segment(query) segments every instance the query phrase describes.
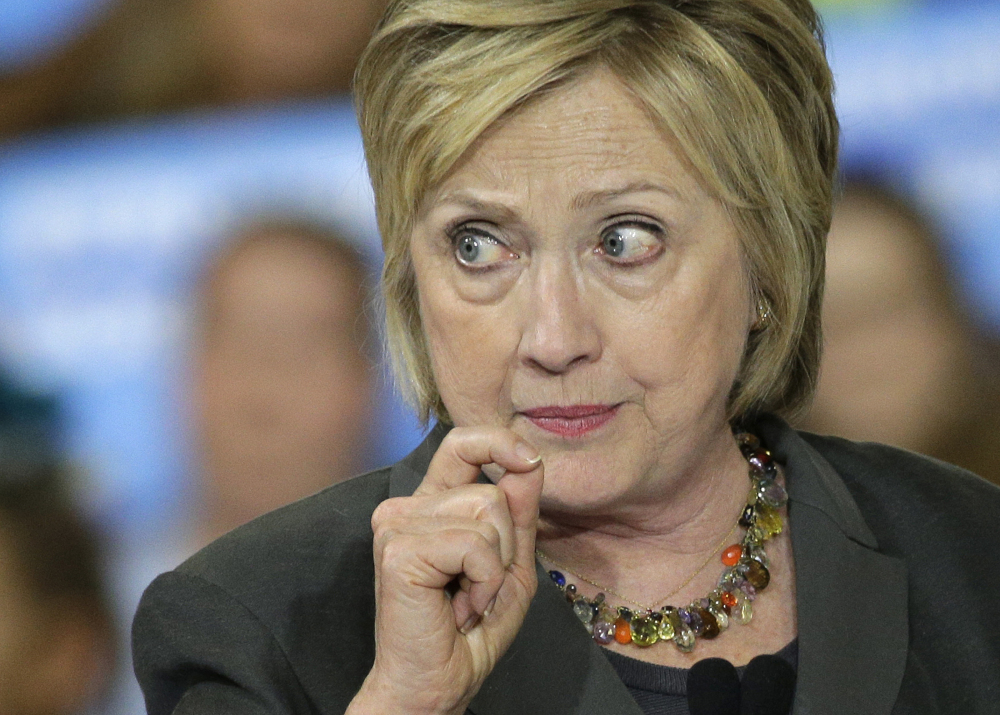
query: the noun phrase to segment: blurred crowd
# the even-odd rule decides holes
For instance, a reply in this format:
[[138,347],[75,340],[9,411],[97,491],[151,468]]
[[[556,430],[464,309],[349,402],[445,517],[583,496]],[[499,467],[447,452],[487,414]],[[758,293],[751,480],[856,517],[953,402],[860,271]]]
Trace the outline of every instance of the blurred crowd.
[[94,17],[89,17],[84,28],[47,56],[31,58],[30,63],[0,77],[0,137],[10,137],[28,131],[83,122],[147,118],[158,114],[228,105],[272,103],[348,92],[355,62],[385,4],[383,0],[120,0],[110,3],[95,3]]
[[[7,715],[122,715],[143,711],[128,666],[128,617],[145,582],[204,544],[256,516],[363,470],[378,432],[375,396],[380,373],[377,316],[372,299],[377,268],[342,228],[308,214],[251,205],[201,261],[188,303],[184,403],[193,449],[186,515],[154,551],[120,565],[128,550],[80,502],[80,472],[66,455],[64,429],[57,400],[36,394],[9,369],[0,386],[0,713]],[[934,214],[900,189],[891,175],[846,177],[829,241],[824,364],[817,398],[800,426],[813,431],[884,442],[958,464],[1000,484],[1000,357],[995,336],[967,305]],[[46,51],[0,69],[0,150],[41,133],[114,123],[134,125],[235,107],[278,106],[348,94],[354,65],[386,0],[109,0],[95,5],[78,28]]]

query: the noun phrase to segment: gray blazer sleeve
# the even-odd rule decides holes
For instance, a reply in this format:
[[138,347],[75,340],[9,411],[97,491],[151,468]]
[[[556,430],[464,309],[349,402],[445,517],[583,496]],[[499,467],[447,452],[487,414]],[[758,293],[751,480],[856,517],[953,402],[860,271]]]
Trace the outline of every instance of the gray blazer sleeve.
[[148,588],[140,604],[133,627],[135,673],[144,690],[148,715],[267,715],[316,713],[277,640],[253,613],[223,589],[195,575],[172,572],[159,576]]

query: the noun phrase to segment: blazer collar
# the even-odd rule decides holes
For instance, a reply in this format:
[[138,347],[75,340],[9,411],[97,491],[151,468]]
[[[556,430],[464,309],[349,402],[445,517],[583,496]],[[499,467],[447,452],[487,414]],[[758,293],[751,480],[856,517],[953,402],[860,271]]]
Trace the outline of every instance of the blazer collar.
[[859,715],[886,715],[896,702],[905,669],[909,642],[907,572],[903,560],[883,553],[845,484],[827,460],[778,417],[764,417],[756,427],[779,462],[785,463],[789,495],[789,523],[795,561],[799,636],[797,688],[793,713],[814,715],[850,712]]
[[[797,688],[793,712],[799,715],[854,713],[860,715],[887,715],[898,697],[908,651],[907,574],[902,560],[880,553],[877,541],[845,485],[828,461],[779,418],[765,416],[755,425],[769,448],[786,467],[789,495],[789,525],[796,568],[799,643]],[[539,587],[520,632],[468,708],[477,715],[512,715],[540,711],[570,715],[642,715],[639,708],[601,651],[581,627],[562,596],[539,565]],[[438,423],[421,446],[391,469],[390,496],[406,496],[415,490],[449,427]]]

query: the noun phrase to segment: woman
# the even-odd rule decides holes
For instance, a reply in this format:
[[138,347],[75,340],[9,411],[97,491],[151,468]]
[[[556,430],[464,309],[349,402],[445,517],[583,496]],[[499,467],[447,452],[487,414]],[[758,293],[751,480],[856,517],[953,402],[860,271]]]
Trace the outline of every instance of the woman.
[[800,0],[706,0],[670,3],[617,0],[407,0],[392,4],[357,71],[357,97],[386,255],[384,282],[391,352],[421,414],[439,419],[426,442],[398,465],[339,485],[236,530],[149,587],[134,624],[136,664],[151,713],[526,713],[753,712],[787,712],[792,689],[798,713],[987,712],[1000,685],[1000,661],[988,594],[1000,584],[988,552],[1000,494],[968,474],[898,451],[800,435],[772,414],[793,414],[810,395],[817,372],[824,237],[828,229],[837,140],[830,79],[811,6]]

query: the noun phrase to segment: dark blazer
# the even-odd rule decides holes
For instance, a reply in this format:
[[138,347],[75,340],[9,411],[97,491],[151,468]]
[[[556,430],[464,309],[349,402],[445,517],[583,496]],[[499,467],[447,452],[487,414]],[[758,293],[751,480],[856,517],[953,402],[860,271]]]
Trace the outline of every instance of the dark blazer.
[[[796,567],[799,642],[797,687],[793,712],[799,715],[938,713],[1000,713],[1000,489],[954,467],[891,448],[797,433],[777,418],[763,418],[756,429],[786,468],[789,491],[789,520]],[[438,426],[417,450],[395,466],[347,481],[263,517],[223,537],[147,588],[133,627],[135,666],[151,715],[184,714],[343,713],[374,661],[371,513],[380,500],[413,492],[447,429]],[[635,702],[552,584],[540,570],[538,590],[519,635],[468,709],[477,715],[521,715],[525,713],[641,715]]]

